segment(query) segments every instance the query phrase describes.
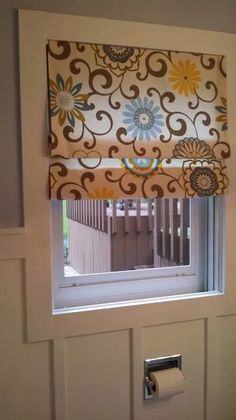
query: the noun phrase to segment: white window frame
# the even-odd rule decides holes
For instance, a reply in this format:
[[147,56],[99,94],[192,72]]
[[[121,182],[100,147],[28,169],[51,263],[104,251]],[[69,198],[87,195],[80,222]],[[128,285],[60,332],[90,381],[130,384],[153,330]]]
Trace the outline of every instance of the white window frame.
[[150,298],[132,303],[113,304],[90,308],[83,311],[63,309],[53,315],[53,294],[51,284],[51,247],[50,224],[50,204],[48,198],[48,180],[47,115],[47,83],[45,47],[49,39],[75,41],[82,39],[87,42],[105,43],[175,50],[180,50],[225,55],[227,59],[228,109],[229,137],[234,139],[236,130],[236,99],[236,36],[232,34],[166,26],[83,17],[35,11],[21,10],[19,16],[20,97],[23,174],[24,212],[26,239],[26,257],[24,267],[27,326],[27,338],[31,341],[47,340],[52,338],[119,330],[173,322],[177,322],[234,313],[236,309],[236,285],[235,281],[236,263],[235,253],[236,245],[236,228],[235,219],[236,197],[234,189],[236,182],[236,142],[231,142],[232,155],[227,164],[232,187],[225,196],[226,244],[225,271],[225,294],[216,291],[168,297]]
[[[190,264],[187,266],[181,266],[157,268],[153,268],[138,270],[126,270],[126,271],[91,274],[69,277],[64,277],[64,267],[62,215],[62,202],[58,201],[52,201],[52,213],[51,217],[52,235],[52,275],[54,287],[54,314],[59,308],[70,307],[82,307],[106,303],[128,301],[132,300],[157,297],[200,292],[207,291],[208,257],[208,246],[214,248],[214,229],[212,225],[208,233],[208,204],[206,200],[198,199],[192,199],[190,202],[190,224],[191,228],[190,247]],[[220,226],[220,219],[217,218],[218,231],[221,231]],[[218,245],[218,257],[222,244],[222,240]],[[214,265],[216,260],[211,258],[209,262]],[[214,207],[216,206],[211,205],[211,213],[214,214]],[[210,236],[211,244],[208,243],[208,235]],[[213,286],[213,277],[211,290],[215,290]],[[205,232],[204,243],[202,237]]]

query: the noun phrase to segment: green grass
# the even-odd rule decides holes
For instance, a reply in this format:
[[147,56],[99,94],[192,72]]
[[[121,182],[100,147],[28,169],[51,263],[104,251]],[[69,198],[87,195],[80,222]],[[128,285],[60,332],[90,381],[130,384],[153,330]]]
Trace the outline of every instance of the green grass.
[[64,199],[63,204],[63,235],[64,239],[67,239],[68,235],[68,221],[66,211],[66,202]]

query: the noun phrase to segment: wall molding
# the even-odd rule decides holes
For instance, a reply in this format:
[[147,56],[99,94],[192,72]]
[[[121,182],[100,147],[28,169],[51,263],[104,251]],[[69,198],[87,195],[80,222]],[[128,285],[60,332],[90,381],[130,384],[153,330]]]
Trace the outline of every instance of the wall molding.
[[26,256],[26,233],[24,228],[12,228],[8,229],[0,229],[0,260],[17,259],[25,258]]
[[53,347],[53,373],[54,395],[54,404],[55,420],[66,420],[66,397],[65,374],[65,343],[64,339],[55,339],[52,341]]
[[143,379],[143,369],[142,358],[143,360],[142,351],[142,339],[143,329],[138,327],[139,328],[134,328],[130,330],[130,348],[131,370],[131,420],[142,420],[143,396],[143,387],[142,383]]

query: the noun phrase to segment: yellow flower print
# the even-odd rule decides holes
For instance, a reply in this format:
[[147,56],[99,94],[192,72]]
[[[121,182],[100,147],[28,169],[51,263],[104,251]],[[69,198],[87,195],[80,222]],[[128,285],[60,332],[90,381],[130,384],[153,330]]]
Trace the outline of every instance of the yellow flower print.
[[104,187],[100,189],[99,188],[95,188],[93,192],[88,192],[88,197],[91,199],[105,200],[106,199],[116,199],[115,192],[112,190],[106,187]]
[[53,117],[58,116],[59,123],[61,127],[67,120],[72,127],[76,126],[75,125],[75,120],[77,119],[83,122],[85,121],[85,117],[81,111],[87,111],[93,109],[93,105],[89,105],[87,101],[90,95],[81,93],[82,83],[80,83],[73,85],[73,81],[71,75],[65,81],[60,74],[57,74],[56,81],[50,79],[49,83],[50,107],[50,115]]
[[173,64],[172,69],[170,72],[171,78],[170,76],[169,81],[173,83],[173,89],[178,91],[178,94],[188,96],[195,93],[195,90],[199,88],[199,82],[201,82],[200,72],[194,63],[187,60],[185,61],[180,61],[176,64]]

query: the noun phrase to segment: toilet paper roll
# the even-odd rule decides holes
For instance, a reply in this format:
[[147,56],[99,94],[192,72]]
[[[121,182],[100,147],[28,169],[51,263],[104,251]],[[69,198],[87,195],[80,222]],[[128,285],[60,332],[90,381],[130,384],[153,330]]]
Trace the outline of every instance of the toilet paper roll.
[[179,368],[171,368],[165,369],[159,371],[151,372],[148,377],[154,382],[156,391],[155,389],[154,395],[159,398],[165,398],[170,397],[174,395],[179,394],[184,392],[185,377]]

